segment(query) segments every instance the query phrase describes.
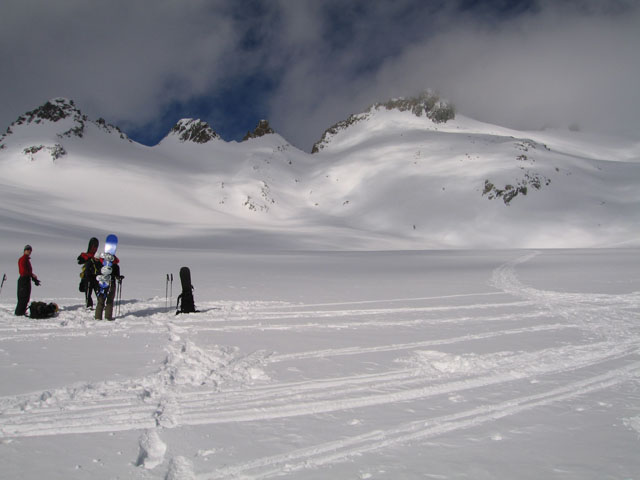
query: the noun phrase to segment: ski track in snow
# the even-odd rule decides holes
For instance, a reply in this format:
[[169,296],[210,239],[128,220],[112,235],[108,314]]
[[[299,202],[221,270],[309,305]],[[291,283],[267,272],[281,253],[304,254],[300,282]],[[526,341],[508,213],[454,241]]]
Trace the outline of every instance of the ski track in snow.
[[[535,251],[494,269],[489,283],[495,290],[464,295],[320,304],[287,304],[280,302],[224,302],[201,306],[205,312],[176,318],[162,310],[162,298],[123,304],[123,316],[114,323],[80,320],[79,309],[69,308],[52,321],[8,320],[0,326],[0,342],[30,342],[48,338],[148,334],[168,335],[167,357],[156,372],[140,378],[76,385],[28,394],[0,397],[0,438],[173,428],[188,425],[209,425],[239,422],[254,422],[336,412],[454,395],[509,384],[508,397],[445,415],[422,418],[395,426],[222,467],[198,474],[196,478],[267,478],[344,461],[351,457],[470,428],[539,407],[565,402],[576,397],[640,379],[640,335],[637,327],[640,293],[613,295],[543,291],[524,285],[516,276],[516,268],[538,255]],[[201,349],[195,340],[197,332],[290,331],[348,329],[381,329],[445,324],[458,325],[480,324],[486,327],[482,332],[414,342],[310,350],[291,353],[257,352],[246,355],[232,348]],[[390,370],[280,383],[267,377],[270,368],[286,362],[354,356],[394,351],[399,358]],[[531,351],[501,352],[492,354],[433,357],[432,348],[500,337],[575,330],[584,332],[585,343],[560,344]],[[567,384],[553,378],[572,371],[574,380]],[[138,312],[153,312],[145,317]]]

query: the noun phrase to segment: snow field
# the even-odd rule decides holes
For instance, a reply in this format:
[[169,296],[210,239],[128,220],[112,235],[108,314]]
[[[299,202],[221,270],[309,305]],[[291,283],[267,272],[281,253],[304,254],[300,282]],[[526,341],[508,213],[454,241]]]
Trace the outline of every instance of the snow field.
[[[51,321],[15,318],[5,289],[0,304],[0,357],[4,381],[0,387],[0,459],[11,478],[211,478],[460,478],[633,478],[638,471],[640,372],[640,282],[636,250],[572,251],[312,253],[242,255],[193,253],[192,271],[198,314],[176,316],[166,304],[160,281],[155,296],[144,297],[150,286],[132,281],[116,322],[95,322],[82,306],[80,298],[63,298],[61,315]],[[141,265],[158,252],[125,263],[127,251],[123,244],[123,274],[136,279]],[[33,266],[45,282],[54,276],[46,261]],[[48,285],[53,295],[74,286],[74,279]],[[150,262],[145,275],[162,279],[157,262]]]

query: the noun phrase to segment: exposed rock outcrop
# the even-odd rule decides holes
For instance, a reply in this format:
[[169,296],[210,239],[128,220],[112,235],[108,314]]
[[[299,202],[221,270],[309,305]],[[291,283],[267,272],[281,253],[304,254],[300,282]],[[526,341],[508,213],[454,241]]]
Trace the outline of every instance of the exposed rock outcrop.
[[173,127],[170,133],[178,136],[181,142],[191,142],[201,144],[220,138],[220,136],[205,122],[198,119],[182,119]]
[[317,153],[329,143],[330,138],[339,132],[346,129],[352,125],[367,118],[374,112],[382,108],[389,110],[409,111],[419,117],[425,116],[435,123],[444,123],[455,118],[455,107],[448,101],[440,98],[437,94],[430,90],[428,90],[415,97],[390,99],[388,102],[376,103],[370,107],[366,112],[359,114],[352,114],[345,120],[337,123],[327,129],[323,134],[320,140],[313,145],[312,153]]
[[263,119],[264,120],[260,120],[253,132],[249,132],[244,136],[242,142],[253,138],[258,138],[264,136],[268,134],[272,134],[276,133],[270,126],[268,121]]

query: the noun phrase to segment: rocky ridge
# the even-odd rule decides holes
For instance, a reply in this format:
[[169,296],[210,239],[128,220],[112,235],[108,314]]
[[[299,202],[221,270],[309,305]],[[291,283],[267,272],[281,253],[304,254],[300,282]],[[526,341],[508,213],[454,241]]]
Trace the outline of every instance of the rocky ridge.
[[269,124],[268,120],[261,119],[253,132],[248,131],[246,135],[244,136],[242,141],[246,141],[253,138],[258,138],[270,134],[276,134],[275,130],[273,130]]
[[451,102],[440,98],[437,94],[430,90],[426,90],[419,95],[414,97],[403,97],[392,99],[386,102],[376,103],[369,107],[364,113],[356,114],[351,114],[347,119],[337,123],[327,129],[323,134],[320,140],[314,144],[311,153],[317,153],[324,148],[329,142],[331,138],[339,132],[345,130],[352,125],[368,118],[373,111],[381,109],[403,111],[409,111],[418,117],[425,116],[435,123],[444,123],[455,118],[455,108]]
[[200,144],[204,144],[214,140],[220,139],[220,137],[211,127],[208,123],[198,119],[182,119],[171,129],[170,134],[177,135],[181,142],[190,142]]
[[48,151],[53,161],[67,154],[63,144],[64,139],[74,137],[83,138],[88,125],[92,125],[101,130],[111,134],[117,134],[121,139],[131,142],[127,135],[116,126],[109,124],[102,117],[94,121],[80,111],[72,100],[60,97],[48,101],[39,107],[22,115],[11,124],[0,138],[0,150],[6,148],[6,142],[20,129],[30,125],[43,125],[47,123],[59,123],[62,127],[56,135],[56,139],[60,141],[52,144],[36,144],[25,147],[22,152],[32,160],[34,155],[42,151]]

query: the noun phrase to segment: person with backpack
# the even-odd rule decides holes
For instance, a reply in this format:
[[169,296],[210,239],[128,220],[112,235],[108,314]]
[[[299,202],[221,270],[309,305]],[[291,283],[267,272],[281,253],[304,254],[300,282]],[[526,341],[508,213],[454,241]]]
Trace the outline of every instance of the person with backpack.
[[15,316],[22,316],[26,315],[27,307],[29,303],[31,291],[31,282],[33,281],[37,287],[40,285],[40,281],[33,272],[32,266],[30,260],[30,256],[32,252],[32,248],[30,245],[26,245],[23,250],[23,256],[18,260],[19,274],[20,275],[17,284],[17,305],[15,311]]
[[99,240],[93,236],[89,242],[87,252],[82,252],[77,258],[78,265],[82,265],[82,270],[80,274],[81,278],[79,288],[80,292],[84,292],[85,294],[86,308],[93,308],[93,304],[92,293],[97,289],[98,283],[95,277],[99,274],[101,267],[100,260],[95,257],[99,244]]
[[[97,301],[94,318],[97,320],[102,320],[104,315],[106,320],[113,321],[114,319],[113,315],[114,299],[116,294],[117,286],[116,282],[120,282],[125,278],[120,273],[119,260],[115,255],[111,267],[111,271],[109,285],[105,292],[100,292],[99,285],[96,291]],[[102,258],[99,262],[103,262]]]

